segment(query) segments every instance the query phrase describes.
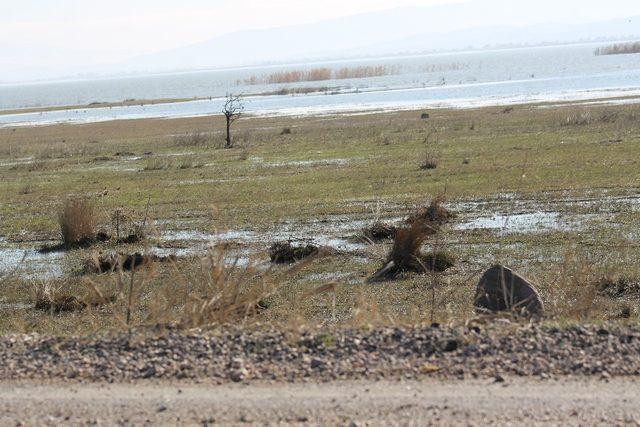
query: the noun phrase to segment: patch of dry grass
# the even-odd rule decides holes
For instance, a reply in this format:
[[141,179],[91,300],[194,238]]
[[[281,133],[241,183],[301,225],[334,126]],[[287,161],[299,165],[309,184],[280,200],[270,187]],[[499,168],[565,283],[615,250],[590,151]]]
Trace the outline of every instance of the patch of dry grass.
[[78,247],[94,239],[96,234],[96,224],[97,222],[95,209],[93,204],[90,200],[82,198],[68,199],[64,205],[59,217],[60,232],[63,244],[68,248]]

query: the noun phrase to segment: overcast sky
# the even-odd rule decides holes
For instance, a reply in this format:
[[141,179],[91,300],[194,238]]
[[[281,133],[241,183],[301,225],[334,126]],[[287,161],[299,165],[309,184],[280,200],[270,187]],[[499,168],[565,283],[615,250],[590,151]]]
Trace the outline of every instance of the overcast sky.
[[[640,0],[367,0],[80,0],[0,0],[0,67],[12,67],[18,72],[36,67],[48,68],[47,56],[58,55],[56,49],[68,55],[68,65],[75,65],[70,50],[84,51],[83,60],[96,63],[120,61],[131,56],[183,46],[235,31],[276,27],[307,23],[366,12],[409,6],[431,6],[440,4],[469,2],[486,3],[486,14],[474,18],[473,22],[462,22],[451,16],[451,28],[458,30],[460,26],[505,25],[522,25],[553,22],[581,23],[635,15],[640,15]],[[430,28],[423,28],[426,34]]]
[[[128,54],[142,53],[190,44],[229,32],[257,28],[264,28],[311,22],[340,16],[404,6],[425,6],[458,2],[463,0],[331,0],[312,1],[298,0],[2,0],[3,5],[0,15],[0,45],[21,42],[71,48],[105,50]],[[552,2],[541,0],[473,0],[492,3],[517,10],[521,6],[539,5],[539,13],[527,14],[530,23],[545,21],[584,21],[626,16],[640,11],[640,0],[556,0]],[[486,20],[491,24],[492,7],[488,5]],[[513,18],[515,24],[526,24],[520,15]]]

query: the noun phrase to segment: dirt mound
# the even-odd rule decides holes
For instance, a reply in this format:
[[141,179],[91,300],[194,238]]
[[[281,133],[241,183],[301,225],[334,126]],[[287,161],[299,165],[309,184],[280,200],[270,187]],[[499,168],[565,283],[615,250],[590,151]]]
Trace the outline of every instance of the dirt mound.
[[104,243],[110,241],[111,237],[107,233],[103,232],[99,232],[94,236],[90,237],[81,239],[76,242],[72,244],[67,244],[63,243],[52,245],[45,245],[38,249],[38,253],[44,254],[67,251],[68,250],[87,249],[99,243]]
[[596,285],[599,294],[611,298],[620,298],[640,296],[640,280],[628,277],[621,277],[617,278],[605,277],[598,281]]
[[397,231],[397,227],[392,225],[386,224],[381,222],[377,222],[370,227],[365,229],[364,229],[362,233],[365,239],[373,242],[377,242],[385,240],[389,240],[394,239]]
[[155,263],[175,262],[178,258],[173,255],[166,257],[161,257],[154,255],[144,255],[140,253],[128,254],[123,254],[118,253],[114,254],[103,254],[99,255],[95,254],[87,260],[85,271],[88,273],[95,273],[100,274],[109,273],[120,270],[125,271],[129,271]]
[[277,242],[272,245],[269,250],[270,259],[272,263],[281,264],[291,264],[317,254],[319,251],[319,247],[311,243],[298,245],[294,245],[290,242]]
[[44,295],[37,298],[34,307],[37,310],[56,313],[82,311],[88,306],[88,305],[74,296],[64,295],[56,295],[52,297],[48,295]]

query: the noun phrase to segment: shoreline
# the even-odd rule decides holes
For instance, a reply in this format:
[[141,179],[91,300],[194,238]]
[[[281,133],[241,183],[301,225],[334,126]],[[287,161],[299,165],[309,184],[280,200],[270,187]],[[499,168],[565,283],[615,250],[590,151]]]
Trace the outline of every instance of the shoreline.
[[[431,110],[459,110],[485,108],[530,106],[545,108],[558,106],[611,104],[615,105],[640,103],[640,89],[633,88],[580,91],[568,93],[540,94],[536,96],[515,95],[510,97],[494,97],[411,101],[350,103],[296,107],[266,108],[244,111],[247,118],[349,116],[367,114],[378,114],[408,111]],[[50,107],[46,109],[11,110],[0,110],[0,128],[25,128],[66,124],[85,124],[126,120],[169,119],[208,117],[220,116],[216,109],[202,112],[161,110],[163,106],[180,105],[188,107],[195,103],[208,102],[224,102],[221,98],[211,98],[136,100],[128,100],[117,103],[94,103],[79,108],[73,107]],[[89,110],[108,109],[115,110],[142,107],[135,111],[127,110],[119,116],[112,113],[90,117],[78,117],[78,113],[85,113]],[[304,95],[276,95],[269,93],[245,95],[245,99],[270,97],[275,96],[304,98],[306,97],[331,96],[322,92],[312,92]],[[40,118],[45,114],[66,113],[76,113],[75,117]],[[38,118],[28,117],[23,121],[6,121],[12,116],[16,118],[37,114]],[[416,91],[423,88],[405,88],[393,90]],[[156,106],[157,111],[148,111],[143,107]],[[340,92],[339,95],[348,95],[352,92]]]

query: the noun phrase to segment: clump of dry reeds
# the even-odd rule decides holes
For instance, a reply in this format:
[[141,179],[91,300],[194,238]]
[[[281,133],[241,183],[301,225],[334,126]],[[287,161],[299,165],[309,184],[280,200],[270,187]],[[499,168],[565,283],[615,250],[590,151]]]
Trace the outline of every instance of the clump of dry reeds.
[[186,134],[180,135],[176,135],[173,139],[174,145],[178,146],[189,147],[203,146],[207,145],[210,141],[210,135],[204,132],[191,132]]
[[405,224],[421,224],[426,227],[431,228],[436,228],[450,222],[455,218],[455,214],[444,207],[444,197],[438,196],[433,198],[428,205],[418,209],[405,220]]
[[86,303],[74,296],[61,293],[60,290],[49,284],[44,284],[46,285],[36,287],[34,294],[34,309],[57,314],[65,312],[83,311],[86,307]]
[[597,48],[594,53],[598,56],[605,55],[631,54],[640,53],[640,42],[629,42],[627,43],[619,43]]
[[427,150],[426,150],[422,161],[419,167],[423,170],[429,170],[436,169],[438,165],[438,159],[437,155],[433,150],[429,149]]
[[[280,84],[301,82],[324,81],[334,79],[338,80],[375,77],[388,75],[399,74],[404,71],[401,66],[383,65],[377,66],[344,67],[334,71],[329,68],[315,68],[307,70],[295,70],[283,71],[261,76],[252,76],[244,80],[244,84],[248,85],[267,84]],[[294,89],[292,90],[286,89],[286,93],[281,94],[298,93],[305,93],[304,91],[298,92]]]
[[90,200],[81,198],[67,200],[59,217],[59,221],[61,236],[63,243],[66,248],[72,248],[82,246],[92,242],[95,239],[96,217],[94,206]]
[[429,237],[435,234],[435,228],[427,227],[417,221],[411,224],[397,229],[395,235],[393,245],[385,262],[383,267],[375,272],[367,281],[374,282],[387,279],[392,279],[402,273],[407,272],[423,273],[430,272],[442,272],[454,266],[455,261],[453,256],[446,252],[442,251],[426,254],[422,254],[422,247]]
[[562,120],[561,125],[564,126],[582,126],[592,124],[594,119],[591,111],[587,110],[575,110],[571,112]]
[[237,324],[251,319],[256,320],[261,312],[269,308],[268,300],[281,290],[285,278],[295,274],[313,262],[315,258],[310,258],[278,274],[269,269],[265,271],[251,263],[243,265],[236,259],[228,259],[222,249],[212,249],[201,262],[199,267],[187,275],[174,268],[173,279],[170,284],[154,291],[147,316],[150,322],[164,324],[174,324],[179,327],[189,328],[225,324]]

